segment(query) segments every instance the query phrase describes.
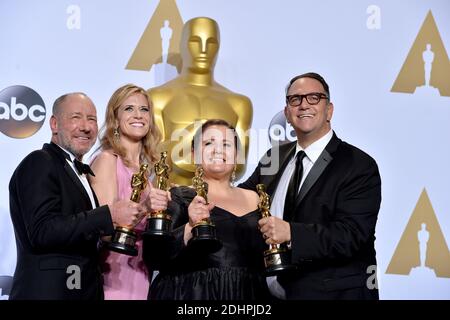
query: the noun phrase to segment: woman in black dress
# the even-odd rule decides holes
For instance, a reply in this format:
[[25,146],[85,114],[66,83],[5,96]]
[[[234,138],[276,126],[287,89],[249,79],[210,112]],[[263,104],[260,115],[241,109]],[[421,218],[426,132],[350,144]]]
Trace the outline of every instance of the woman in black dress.
[[[172,200],[168,207],[168,213],[172,216],[174,240],[165,248],[159,247],[159,273],[151,284],[149,298],[159,300],[255,300],[270,299],[264,275],[264,265],[263,252],[267,247],[257,224],[261,216],[258,207],[259,198],[256,192],[232,186],[238,148],[238,139],[234,128],[222,120],[209,120],[203,124],[195,136],[193,145],[194,153],[200,159],[204,174],[203,179],[208,185],[207,203],[205,199],[197,195],[196,190],[191,187],[177,187],[171,189]],[[203,219],[208,218],[213,222],[222,245],[218,251],[208,252],[192,245],[189,241],[192,237],[191,228]],[[155,251],[149,260],[155,262]]]

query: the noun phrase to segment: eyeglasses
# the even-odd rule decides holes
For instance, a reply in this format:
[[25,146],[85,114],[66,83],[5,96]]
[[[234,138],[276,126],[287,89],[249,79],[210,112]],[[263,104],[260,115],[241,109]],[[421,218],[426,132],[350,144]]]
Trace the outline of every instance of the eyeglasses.
[[317,105],[320,101],[322,99],[328,99],[328,96],[322,93],[318,93],[314,92],[315,93],[310,93],[302,95],[295,94],[286,96],[286,101],[289,105],[293,107],[300,106],[303,100],[303,98],[306,98],[306,101],[311,105]]

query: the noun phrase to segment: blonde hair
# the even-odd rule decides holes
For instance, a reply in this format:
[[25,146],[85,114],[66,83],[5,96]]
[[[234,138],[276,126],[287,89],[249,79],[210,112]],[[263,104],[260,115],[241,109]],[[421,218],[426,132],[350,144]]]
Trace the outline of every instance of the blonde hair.
[[105,115],[105,122],[101,129],[102,135],[100,142],[101,149],[106,150],[111,150],[122,158],[125,164],[129,167],[130,163],[126,156],[126,149],[120,144],[120,140],[114,137],[114,131],[118,122],[118,110],[125,100],[131,96],[137,94],[142,94],[147,99],[150,110],[150,117],[149,130],[145,137],[142,138],[142,150],[140,156],[140,163],[146,162],[153,165],[159,158],[157,155],[157,147],[161,140],[161,134],[155,123],[152,103],[147,92],[142,88],[133,84],[127,84],[115,90],[108,103]]

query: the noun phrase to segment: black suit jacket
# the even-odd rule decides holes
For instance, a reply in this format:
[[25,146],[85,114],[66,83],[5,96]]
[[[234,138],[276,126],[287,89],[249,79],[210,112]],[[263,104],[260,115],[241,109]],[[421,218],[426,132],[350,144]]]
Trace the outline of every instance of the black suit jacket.
[[[104,206],[93,209],[88,195],[76,174],[66,161],[65,152],[52,142],[43,146],[42,150],[32,152],[21,162],[13,174],[9,185],[10,197],[10,210],[16,238],[17,252],[17,262],[10,299],[103,299],[102,278],[99,269],[97,244],[101,235],[111,234],[114,230],[108,206]],[[76,273],[68,267],[72,265],[79,266],[81,273],[81,289],[69,289],[67,283],[72,284],[77,283],[68,278]]]
[[[368,267],[377,264],[374,245],[376,222],[381,200],[381,180],[376,162],[368,155],[354,146],[342,141],[334,135],[307,176],[300,190],[295,206],[284,216],[290,216],[292,255],[293,262],[299,267],[293,274],[279,276],[278,279],[286,291],[287,299],[378,299],[378,290],[369,288],[374,283],[373,274]],[[266,184],[268,194],[273,197],[284,169],[294,154],[296,141],[279,147],[270,149],[262,159],[252,175],[241,187],[255,190],[258,183]],[[272,165],[275,170],[268,170]]]

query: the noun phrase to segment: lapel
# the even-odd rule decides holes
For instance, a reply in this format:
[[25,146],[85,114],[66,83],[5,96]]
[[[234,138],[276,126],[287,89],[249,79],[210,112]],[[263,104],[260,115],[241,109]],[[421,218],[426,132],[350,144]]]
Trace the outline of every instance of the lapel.
[[[100,206],[99,203],[98,199],[95,193],[95,192],[91,186],[90,183],[89,184],[90,188],[92,192],[94,199],[94,201],[97,209]],[[89,182],[89,178],[88,181]]]
[[[43,149],[49,152],[53,155],[60,161],[62,166],[63,166],[65,171],[72,181],[78,188],[92,210],[92,205],[89,196],[80,180],[77,175],[66,160],[66,154],[60,147],[53,143],[49,144],[44,144]],[[94,192],[94,198],[97,203],[96,196]]]
[[314,164],[304,182],[300,190],[298,197],[297,196],[295,207],[298,207],[301,202],[311,188],[316,182],[323,172],[333,159],[332,155],[336,150],[341,141],[333,132],[333,137],[327,145],[317,160]]
[[263,178],[262,181],[267,187],[267,192],[270,196],[272,201],[274,194],[285,168],[294,154],[296,149],[296,141],[294,142],[285,144],[278,147],[278,150],[273,150],[276,148],[271,149],[270,161],[265,162],[272,166],[277,166],[279,167],[273,175],[262,175]]

